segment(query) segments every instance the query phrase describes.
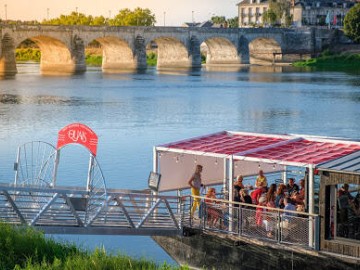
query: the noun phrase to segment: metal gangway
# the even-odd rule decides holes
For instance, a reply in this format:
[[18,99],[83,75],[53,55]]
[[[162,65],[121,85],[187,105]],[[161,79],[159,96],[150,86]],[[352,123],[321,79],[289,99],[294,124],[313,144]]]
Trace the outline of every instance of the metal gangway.
[[181,220],[181,210],[179,206],[178,196],[160,196],[145,192],[126,190],[107,190],[106,194],[102,193],[91,193],[84,188],[66,187],[45,187],[25,185],[12,185],[0,184],[0,221],[17,225],[27,225],[38,228],[46,233],[55,234],[85,234],[108,235],[176,235],[182,233]]
[[[26,143],[18,148],[17,157],[14,167],[15,173],[15,180],[13,184],[0,184],[0,221],[17,225],[29,225],[40,229],[46,233],[77,234],[87,234],[166,235],[182,234],[182,214],[179,196],[162,196],[150,190],[137,191],[108,189],[100,166],[96,158],[97,145],[98,137],[89,127],[79,123],[73,123],[60,130],[58,136],[58,142],[56,147],[47,142],[37,141]],[[86,183],[85,187],[69,187],[58,185],[57,176],[61,149],[68,144],[79,144],[85,146],[90,154]]]

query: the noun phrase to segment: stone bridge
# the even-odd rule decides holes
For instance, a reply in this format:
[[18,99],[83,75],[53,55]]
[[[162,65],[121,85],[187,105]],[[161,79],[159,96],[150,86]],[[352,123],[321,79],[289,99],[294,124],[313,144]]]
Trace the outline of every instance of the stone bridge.
[[74,73],[86,71],[85,56],[85,47],[95,40],[99,42],[103,51],[102,70],[106,72],[115,72],[125,69],[146,69],[146,50],[150,44],[157,44],[158,68],[195,68],[201,66],[201,53],[206,54],[206,65],[263,64],[273,64],[277,62],[289,62],[300,58],[305,55],[311,55],[321,50],[324,44],[328,44],[333,36],[331,30],[308,28],[295,29],[275,28],[196,28],[174,27],[129,27],[87,26],[7,25],[0,25],[0,74],[12,75],[17,73],[15,54],[15,50],[23,40],[29,39],[36,43],[41,51],[40,69],[43,74]]

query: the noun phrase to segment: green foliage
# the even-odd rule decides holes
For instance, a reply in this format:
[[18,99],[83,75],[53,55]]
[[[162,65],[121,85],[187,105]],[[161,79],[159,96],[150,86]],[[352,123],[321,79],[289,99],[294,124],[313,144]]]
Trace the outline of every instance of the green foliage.
[[237,28],[239,27],[239,23],[237,15],[236,17],[227,19],[229,29],[230,28]]
[[204,64],[206,63],[206,55],[205,54],[201,54],[201,63]]
[[88,16],[82,13],[76,12],[74,11],[70,13],[72,14],[66,15],[60,15],[60,17],[51,19],[49,20],[43,20],[42,24],[55,25],[98,25],[96,26],[106,25],[106,20],[103,16],[95,17],[94,17],[90,15]]
[[118,14],[112,19],[105,18],[104,16],[99,16],[85,15],[85,14],[73,11],[68,15],[60,15],[60,17],[47,20],[43,20],[42,24],[55,25],[78,25],[101,26],[107,25],[114,26],[153,26],[156,22],[155,15],[151,13],[150,9],[143,9],[138,7],[132,11],[128,8],[120,10]]
[[349,10],[344,19],[344,31],[346,35],[356,43],[360,43],[360,3],[358,3]]
[[[26,48],[20,48],[16,49],[16,61],[31,61],[40,62],[41,56],[41,52],[39,48],[35,48],[30,47]],[[86,65],[91,66],[101,66],[102,64],[102,50],[95,46],[93,47],[98,49],[87,48],[85,51],[85,59]],[[152,66],[156,66],[157,64],[157,54],[153,52],[150,52],[147,56],[147,65]]]
[[213,16],[212,18],[211,16],[211,21],[215,24],[223,24],[227,21],[226,20],[225,16]]
[[139,7],[137,7],[132,11],[128,8],[120,10],[119,12],[114,18],[109,20],[109,25],[114,26],[153,26],[156,22],[155,15],[148,9],[143,9]]
[[273,25],[276,23],[277,19],[277,17],[275,13],[272,9],[268,9],[267,11],[263,13],[262,18],[263,18],[263,22],[268,24]]
[[74,269],[81,270],[86,270],[90,269],[99,270],[108,270],[112,269],[116,270],[139,269],[157,269],[166,270],[177,269],[186,270],[190,268],[186,267],[174,267],[165,263],[160,266],[153,262],[143,259],[135,260],[128,256],[119,254],[115,255],[107,254],[104,249],[96,249],[93,253],[81,251],[71,244],[58,243],[51,239],[45,238],[43,234],[30,228],[25,228],[13,227],[9,225],[0,223],[0,269],[5,270],[15,269],[16,270],[24,269],[31,270],[70,270]]
[[316,67],[336,69],[343,68],[360,68],[360,54],[354,54],[346,53],[336,54],[332,53],[329,51],[325,51],[317,58],[312,58],[308,60],[302,61],[300,61],[293,63],[293,66],[302,67]]
[[19,48],[15,50],[16,61],[32,61],[39,62],[41,57],[41,54],[40,49],[36,48],[32,48],[30,47],[28,48]]
[[280,20],[285,14],[285,16],[290,14],[290,1],[286,0],[270,0],[269,3],[269,9],[270,9],[275,13],[278,20]]
[[47,263],[53,264],[56,258],[63,261],[67,256],[71,256],[76,254],[80,254],[83,252],[78,251],[74,245],[56,243],[53,239],[45,239],[44,235],[30,228],[14,228],[9,225],[0,223],[0,269],[14,269],[15,265],[24,266],[30,261],[36,263],[40,263],[44,261]]
[[147,54],[147,65],[152,66],[156,66],[157,64],[157,54],[153,52],[151,52]]
[[287,26],[291,25],[292,19],[290,12],[291,2],[287,0],[270,0],[269,3],[269,9],[263,14],[263,18],[264,22],[271,24],[269,25],[274,25],[278,22],[281,22],[282,25]]

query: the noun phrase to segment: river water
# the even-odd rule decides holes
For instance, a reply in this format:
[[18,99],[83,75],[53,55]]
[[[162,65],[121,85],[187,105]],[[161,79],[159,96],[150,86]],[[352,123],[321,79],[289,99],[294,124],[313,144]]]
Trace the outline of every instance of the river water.
[[[140,74],[103,74],[99,68],[89,68],[87,72],[81,75],[49,77],[40,75],[38,64],[20,64],[15,78],[0,81],[0,182],[12,182],[14,177],[13,167],[17,146],[26,142],[35,140],[46,141],[56,145],[57,133],[62,127],[74,122],[81,122],[92,128],[100,138],[97,157],[105,176],[109,188],[137,189],[146,188],[148,175],[152,167],[152,146],[191,137],[226,130],[271,133],[292,133],[344,137],[360,139],[360,79],[359,72],[335,72],[323,71],[311,72],[279,67],[255,67],[239,69],[205,69],[194,71],[172,71],[160,72],[154,68]],[[92,248],[103,245],[108,251],[125,253],[137,257],[147,257],[159,262],[176,263],[148,237],[120,236],[103,237],[95,236],[55,236],[56,238],[74,241],[84,248]],[[63,149],[58,185],[78,185],[85,186],[88,157],[87,151],[80,147],[67,147]]]

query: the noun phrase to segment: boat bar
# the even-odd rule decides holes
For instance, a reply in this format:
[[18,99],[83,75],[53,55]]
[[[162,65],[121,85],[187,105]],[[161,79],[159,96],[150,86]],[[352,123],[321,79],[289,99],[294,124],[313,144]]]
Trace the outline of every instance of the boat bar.
[[338,138],[303,135],[279,135],[225,131],[156,146],[153,150],[153,171],[161,175],[161,180],[158,188],[158,192],[175,191],[180,192],[189,188],[188,181],[194,172],[195,166],[200,163],[203,167],[202,181],[205,186],[221,185],[224,196],[224,200],[233,201],[233,182],[237,175],[255,179],[260,169],[266,174],[278,174],[283,183],[287,183],[290,172],[296,168],[303,172],[301,178],[305,180],[305,207],[307,215],[318,215],[320,219],[320,230],[315,230],[314,223],[309,224],[309,242],[313,243],[316,238],[320,240],[318,248],[322,251],[338,254],[342,256],[346,255],[355,258],[360,258],[360,141]]

